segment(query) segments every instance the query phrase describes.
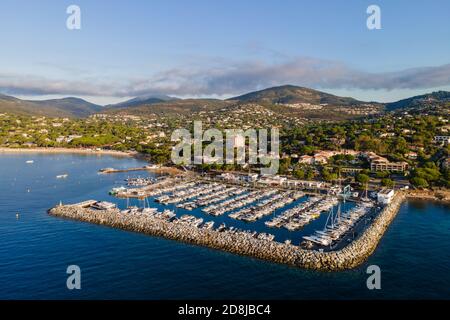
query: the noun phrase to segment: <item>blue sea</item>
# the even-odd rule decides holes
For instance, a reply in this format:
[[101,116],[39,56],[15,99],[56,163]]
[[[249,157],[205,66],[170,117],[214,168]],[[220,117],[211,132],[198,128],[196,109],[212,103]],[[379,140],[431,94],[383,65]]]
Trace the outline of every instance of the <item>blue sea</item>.
[[[439,203],[419,201],[412,201],[405,203],[375,252],[365,264],[354,270],[330,273],[309,271],[177,242],[85,223],[52,217],[46,214],[47,209],[59,203],[72,203],[89,199],[114,201],[122,208],[127,202],[110,197],[107,192],[113,187],[123,185],[126,177],[144,176],[142,172],[100,175],[96,172],[103,167],[125,168],[145,165],[141,160],[105,156],[55,154],[0,154],[0,299],[450,299],[450,207]],[[235,221],[224,216],[212,219],[198,211],[190,212],[179,209],[178,214],[189,213],[242,228],[274,233],[279,241],[290,239],[298,243],[302,235],[310,233],[325,223],[325,214],[304,229],[295,233],[265,228],[263,220],[250,224]],[[81,290],[68,290],[66,286],[67,275],[66,270],[69,265],[78,265],[81,270]],[[369,265],[378,265],[381,270],[381,290],[368,290],[366,283],[368,276],[366,270]],[[55,179],[60,174],[68,174],[67,179]],[[26,160],[34,160],[34,164],[27,164]]]

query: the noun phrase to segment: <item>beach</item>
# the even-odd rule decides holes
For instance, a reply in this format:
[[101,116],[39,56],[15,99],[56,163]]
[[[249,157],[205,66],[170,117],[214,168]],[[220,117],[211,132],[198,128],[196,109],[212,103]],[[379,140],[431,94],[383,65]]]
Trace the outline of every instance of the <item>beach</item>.
[[5,148],[0,148],[0,153],[34,153],[57,154],[78,154],[101,155],[107,155],[123,157],[138,157],[139,153],[130,151],[126,152],[113,150],[106,150],[100,149],[102,150],[83,148]]

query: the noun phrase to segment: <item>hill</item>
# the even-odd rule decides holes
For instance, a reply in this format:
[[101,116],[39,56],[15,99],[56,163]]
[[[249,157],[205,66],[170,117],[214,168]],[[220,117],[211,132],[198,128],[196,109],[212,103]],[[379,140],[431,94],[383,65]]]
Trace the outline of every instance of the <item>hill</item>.
[[149,104],[145,104],[124,108],[114,108],[108,107],[103,111],[107,113],[136,115],[163,114],[174,114],[172,115],[180,114],[187,115],[194,112],[209,111],[219,110],[232,104],[229,102],[217,99],[180,99],[178,100],[174,100]]
[[433,108],[450,107],[450,92],[440,91],[413,97],[386,104],[360,101],[350,97],[342,97],[312,89],[289,85],[285,85],[252,92],[225,100],[215,99],[179,99],[163,95],[150,95],[138,97],[116,104],[103,107],[78,98],[68,98],[37,101],[23,100],[10,96],[0,95],[0,113],[4,112],[20,114],[41,115],[52,117],[86,117],[95,113],[101,112],[113,114],[146,115],[154,114],[165,115],[188,115],[196,112],[222,110],[232,106],[242,106],[250,104],[256,104],[264,107],[276,113],[287,117],[294,116],[301,118],[315,120],[337,120],[354,119],[379,114],[386,111],[400,111],[404,109],[413,108],[423,110]]
[[122,102],[115,104],[108,105],[105,107],[109,108],[113,108],[118,109],[125,108],[134,107],[142,105],[149,105],[158,103],[162,103],[170,101],[174,101],[179,100],[179,99],[164,95],[148,95],[146,96],[142,96],[138,97]]
[[263,104],[292,104],[307,103],[317,105],[323,104],[344,106],[355,105],[365,103],[355,99],[346,97],[341,97],[319,91],[312,89],[289,85],[274,87],[254,92],[249,93],[229,99],[230,101],[249,102]]
[[386,110],[391,111],[396,111],[400,109],[415,108],[419,107],[424,108],[436,105],[444,105],[450,103],[450,92],[446,91],[438,91],[427,94],[416,96],[390,103],[386,103]]
[[93,113],[100,111],[103,107],[86,101],[82,99],[69,97],[69,98],[36,101],[28,100],[23,100],[13,97],[4,95],[0,95],[0,112],[5,112],[17,114],[56,117],[86,117]]

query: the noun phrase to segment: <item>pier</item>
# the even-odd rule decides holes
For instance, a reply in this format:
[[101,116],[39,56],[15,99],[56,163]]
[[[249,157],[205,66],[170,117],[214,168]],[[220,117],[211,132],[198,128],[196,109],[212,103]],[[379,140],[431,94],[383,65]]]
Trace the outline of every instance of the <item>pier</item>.
[[174,176],[182,173],[182,171],[173,167],[163,167],[152,165],[147,165],[147,166],[131,168],[123,169],[108,168],[104,168],[99,170],[99,173],[104,174],[122,173],[126,172],[147,171],[153,172],[159,174],[168,174]]
[[210,227],[200,227],[198,223],[181,223],[176,220],[161,219],[155,215],[125,215],[117,208],[98,210],[80,205],[60,205],[49,210],[49,214],[57,217],[66,218],[93,223],[164,238],[207,247],[256,258],[303,268],[325,271],[333,271],[349,269],[356,267],[365,261],[375,250],[382,237],[397,213],[406,196],[405,192],[399,191],[391,202],[379,213],[370,226],[365,229],[363,233],[349,244],[340,250],[327,252],[312,250],[307,250],[288,243],[280,243],[272,240],[269,236],[259,235],[246,231],[222,228],[214,229]]

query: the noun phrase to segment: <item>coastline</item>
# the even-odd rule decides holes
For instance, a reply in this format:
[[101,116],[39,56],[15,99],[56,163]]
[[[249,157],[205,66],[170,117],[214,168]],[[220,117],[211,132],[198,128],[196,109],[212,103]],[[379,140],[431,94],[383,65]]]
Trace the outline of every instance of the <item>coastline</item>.
[[102,155],[110,155],[120,157],[140,157],[139,153],[129,151],[127,152],[111,150],[100,150],[85,148],[87,149],[81,148],[10,148],[0,147],[0,153],[18,153],[16,154],[22,153],[26,154],[29,153],[58,154],[79,154]]

